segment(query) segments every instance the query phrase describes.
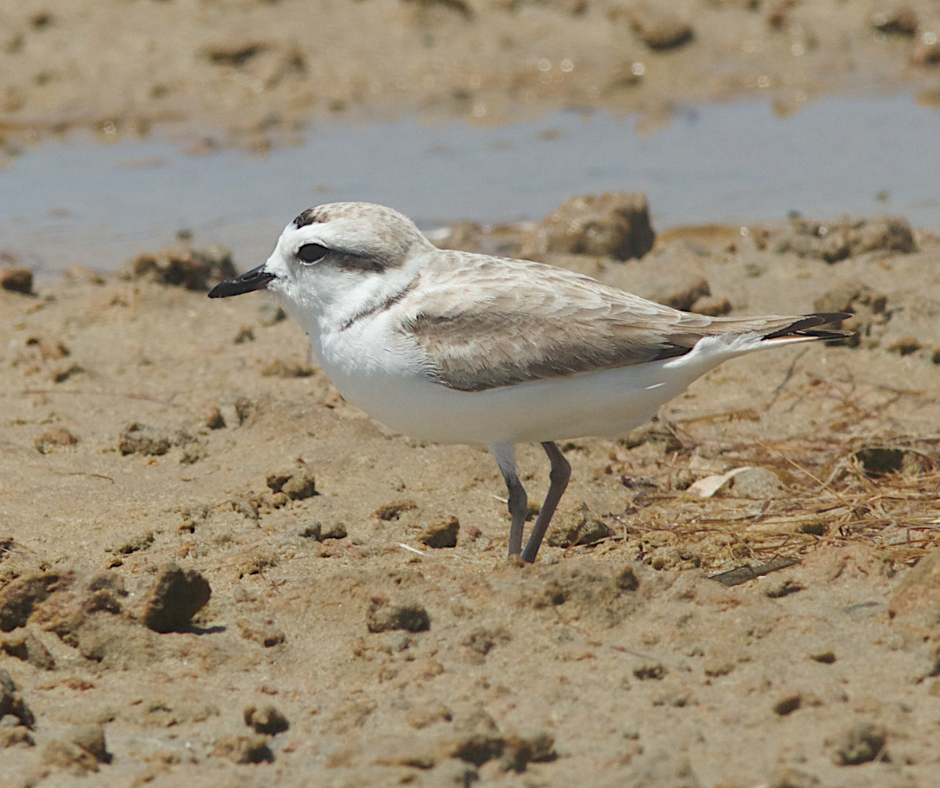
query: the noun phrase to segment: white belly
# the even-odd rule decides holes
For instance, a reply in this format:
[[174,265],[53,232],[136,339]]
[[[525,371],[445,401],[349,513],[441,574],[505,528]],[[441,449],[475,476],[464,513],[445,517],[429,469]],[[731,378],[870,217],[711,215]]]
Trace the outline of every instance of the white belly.
[[415,367],[392,353],[383,364],[372,354],[372,364],[351,362],[348,354],[337,353],[338,348],[313,345],[325,372],[346,399],[392,429],[415,438],[434,442],[481,444],[535,442],[593,436],[618,437],[651,419],[662,405],[684,391],[697,378],[727,359],[758,347],[756,336],[752,341],[731,346],[725,341],[702,340],[690,354],[673,359],[477,392],[459,392],[433,382],[418,372],[409,374],[404,370]]

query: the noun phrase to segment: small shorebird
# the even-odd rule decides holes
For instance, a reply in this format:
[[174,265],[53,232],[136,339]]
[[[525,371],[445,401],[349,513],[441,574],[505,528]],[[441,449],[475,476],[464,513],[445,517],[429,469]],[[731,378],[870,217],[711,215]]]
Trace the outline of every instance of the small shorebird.
[[[848,317],[843,313],[793,316],[713,317],[676,311],[564,269],[526,261],[436,249],[407,217],[389,208],[366,203],[333,203],[306,210],[286,227],[266,264],[214,286],[209,298],[227,297],[262,289],[272,292],[308,334],[320,365],[344,398],[393,429],[419,439],[442,443],[483,444],[493,454],[508,488],[511,520],[508,554],[533,562],[570,477],[570,466],[554,441],[568,438],[623,435],[653,417],[659,407],[685,390],[695,379],[729,359],[753,351],[804,342],[843,338],[848,333],[826,327]],[[521,442],[540,442],[551,462],[550,488],[525,547],[521,549],[528,498],[517,474],[514,445]]]

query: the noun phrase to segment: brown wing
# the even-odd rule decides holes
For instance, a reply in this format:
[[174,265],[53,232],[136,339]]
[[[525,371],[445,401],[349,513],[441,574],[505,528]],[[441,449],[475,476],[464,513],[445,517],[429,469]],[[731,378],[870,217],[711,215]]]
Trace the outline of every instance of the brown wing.
[[586,372],[626,366],[683,355],[705,335],[757,332],[768,337],[811,336],[810,328],[830,321],[818,316],[740,318],[716,318],[681,312],[640,298],[563,269],[523,261],[450,253],[439,263],[421,273],[420,294],[406,300],[404,329],[430,357],[433,377],[448,388],[464,391],[478,391]]

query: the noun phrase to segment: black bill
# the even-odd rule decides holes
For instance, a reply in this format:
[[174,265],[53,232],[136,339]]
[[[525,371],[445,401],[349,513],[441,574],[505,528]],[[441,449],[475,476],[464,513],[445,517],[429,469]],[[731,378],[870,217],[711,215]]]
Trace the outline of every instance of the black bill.
[[208,298],[219,298],[233,296],[265,288],[268,282],[276,277],[271,273],[264,270],[264,265],[237,276],[224,281],[215,286],[208,294]]

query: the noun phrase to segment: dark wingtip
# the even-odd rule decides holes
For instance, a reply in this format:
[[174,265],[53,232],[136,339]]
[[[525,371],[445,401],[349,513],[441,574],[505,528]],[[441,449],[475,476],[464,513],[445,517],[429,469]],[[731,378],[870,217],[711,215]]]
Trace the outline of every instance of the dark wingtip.
[[821,326],[838,326],[845,320],[853,316],[850,312],[837,312],[833,313],[816,313],[803,316],[788,326],[764,337],[765,341],[780,338],[805,336],[820,340],[832,341],[846,338],[852,336],[855,332],[832,328],[817,328]]
[[264,270],[263,265],[245,273],[222,282],[213,287],[208,294],[208,298],[220,298],[233,296],[265,288],[268,282],[275,278],[275,275]]

